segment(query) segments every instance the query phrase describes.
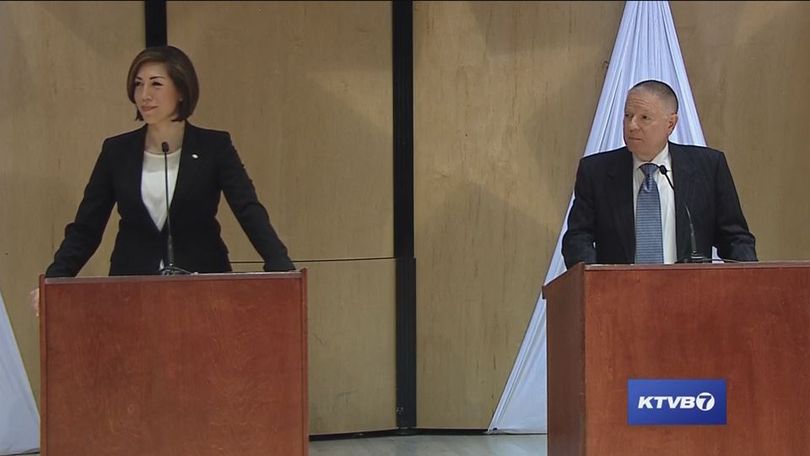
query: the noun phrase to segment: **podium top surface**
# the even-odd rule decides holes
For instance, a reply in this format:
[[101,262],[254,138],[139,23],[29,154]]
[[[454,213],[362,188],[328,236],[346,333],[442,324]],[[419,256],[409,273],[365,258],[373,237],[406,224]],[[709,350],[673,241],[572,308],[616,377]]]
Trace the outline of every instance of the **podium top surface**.
[[154,282],[181,281],[197,281],[240,280],[297,279],[306,276],[306,268],[297,271],[281,272],[251,272],[229,273],[216,273],[173,275],[164,276],[160,275],[116,276],[72,277],[66,277],[44,278],[44,284],[57,284],[74,283],[79,284],[102,283]]
[[590,264],[578,263],[543,286],[543,292],[565,278],[572,275],[583,274],[587,272],[619,272],[642,271],[678,271],[691,270],[695,271],[722,270],[738,270],[742,269],[753,270],[810,268],[810,261],[802,260],[795,261],[775,261],[695,263],[657,264]]
[[582,263],[576,265],[568,270],[573,270],[582,264],[586,271],[595,270],[638,270],[661,269],[714,269],[723,268],[736,269],[740,268],[751,269],[798,267],[810,267],[810,261],[803,260],[789,261],[771,261],[749,262],[725,262],[721,261],[710,263],[686,263],[664,264],[592,264],[586,265]]

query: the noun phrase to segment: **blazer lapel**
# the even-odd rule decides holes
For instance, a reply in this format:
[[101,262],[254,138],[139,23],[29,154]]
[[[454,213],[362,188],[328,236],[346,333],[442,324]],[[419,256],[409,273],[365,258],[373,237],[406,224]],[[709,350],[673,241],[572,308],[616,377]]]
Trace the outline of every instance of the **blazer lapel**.
[[175,217],[175,201],[183,201],[186,196],[193,191],[192,185],[195,181],[194,175],[196,171],[195,163],[200,156],[201,152],[199,148],[197,129],[186,120],[183,139],[182,147],[178,171],[175,187],[170,208],[171,216]]
[[605,191],[612,209],[614,220],[622,247],[629,262],[633,262],[635,249],[635,219],[633,207],[633,167],[632,156],[628,149],[624,148],[622,154],[610,166],[607,172],[608,179]]
[[[128,144],[125,153],[125,165],[127,172],[126,176],[127,181],[127,185],[122,186],[122,188],[136,192],[140,201],[141,185],[143,170],[143,157],[145,146],[146,126],[144,125],[141,129],[137,130],[137,134],[132,136],[133,140]],[[145,206],[142,205],[145,211]]]
[[677,262],[689,256],[690,252],[690,238],[689,223],[684,207],[694,207],[692,200],[692,195],[694,187],[694,167],[691,162],[688,151],[679,145],[670,142],[669,145],[671,164],[673,169],[676,222],[676,240]]
[[138,213],[130,215],[144,220],[144,225],[152,226],[156,233],[158,230],[152,221],[151,217],[143,201],[141,191],[143,172],[143,164],[147,126],[145,125],[137,131],[137,134],[132,136],[133,140],[126,147],[124,158],[125,180],[119,188],[120,191],[129,194],[126,198],[119,199],[136,202],[133,207]]

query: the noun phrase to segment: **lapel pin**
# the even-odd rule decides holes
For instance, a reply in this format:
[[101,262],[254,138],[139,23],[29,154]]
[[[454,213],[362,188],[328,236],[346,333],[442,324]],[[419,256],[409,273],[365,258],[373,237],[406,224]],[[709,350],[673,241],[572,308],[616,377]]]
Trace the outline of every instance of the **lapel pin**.
[[196,154],[192,154],[192,158],[197,159],[200,157]]

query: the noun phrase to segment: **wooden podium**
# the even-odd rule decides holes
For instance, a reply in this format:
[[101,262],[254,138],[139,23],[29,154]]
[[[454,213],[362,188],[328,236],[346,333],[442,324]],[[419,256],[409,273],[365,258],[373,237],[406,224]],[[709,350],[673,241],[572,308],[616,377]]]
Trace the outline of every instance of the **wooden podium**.
[[308,451],[306,270],[302,272],[58,279],[41,279],[41,449],[43,456],[146,456],[192,455],[277,456],[306,455]]
[[[547,301],[549,456],[660,455],[798,455],[810,452],[810,350],[810,263],[750,263],[740,264],[645,266],[576,266],[543,288]],[[727,424],[710,426],[682,425],[628,426],[627,379],[726,379]]]

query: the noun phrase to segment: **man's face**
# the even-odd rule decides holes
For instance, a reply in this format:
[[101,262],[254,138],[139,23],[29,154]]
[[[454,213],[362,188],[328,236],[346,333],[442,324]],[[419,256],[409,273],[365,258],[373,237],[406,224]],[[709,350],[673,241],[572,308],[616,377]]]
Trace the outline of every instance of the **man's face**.
[[650,161],[663,149],[677,122],[677,115],[672,107],[657,95],[642,88],[637,88],[629,92],[625,104],[623,127],[624,140],[629,150],[642,161]]

